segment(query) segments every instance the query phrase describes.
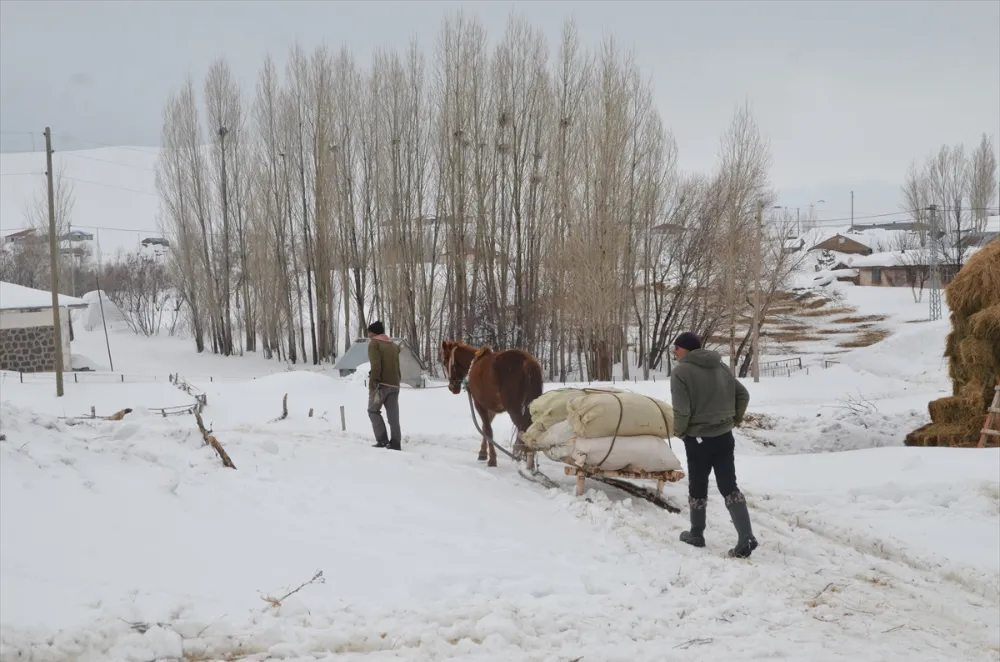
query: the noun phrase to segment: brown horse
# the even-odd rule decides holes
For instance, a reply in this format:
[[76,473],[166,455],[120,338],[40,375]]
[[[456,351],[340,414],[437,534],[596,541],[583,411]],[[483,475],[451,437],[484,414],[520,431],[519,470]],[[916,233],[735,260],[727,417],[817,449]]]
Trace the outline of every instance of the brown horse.
[[[543,380],[541,364],[529,353],[519,349],[494,352],[489,345],[477,349],[460,341],[443,340],[441,348],[441,360],[449,379],[449,390],[454,394],[460,394],[463,380],[468,376],[468,389],[483,424],[483,438],[478,458],[481,462],[488,459],[488,467],[497,467],[496,452],[489,440],[493,438],[492,421],[497,413],[507,413],[521,434],[533,423],[528,405],[543,393]],[[519,433],[515,448],[515,458],[525,452],[525,446]]]

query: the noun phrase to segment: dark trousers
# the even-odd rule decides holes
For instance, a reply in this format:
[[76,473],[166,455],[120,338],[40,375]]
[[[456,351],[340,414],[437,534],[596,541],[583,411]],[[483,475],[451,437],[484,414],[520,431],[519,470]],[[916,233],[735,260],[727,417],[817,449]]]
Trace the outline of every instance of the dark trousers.
[[[375,390],[371,391],[369,396],[368,411],[377,443],[388,446],[392,449],[401,450],[401,437],[398,402],[399,386],[379,385]],[[391,438],[387,433],[385,423],[380,412],[384,406],[391,433]]]
[[734,459],[735,440],[732,431],[720,436],[702,438],[700,443],[693,437],[684,437],[688,468],[689,498],[694,499],[707,499],[709,478],[710,473],[714,471],[718,488],[723,498],[738,490]]

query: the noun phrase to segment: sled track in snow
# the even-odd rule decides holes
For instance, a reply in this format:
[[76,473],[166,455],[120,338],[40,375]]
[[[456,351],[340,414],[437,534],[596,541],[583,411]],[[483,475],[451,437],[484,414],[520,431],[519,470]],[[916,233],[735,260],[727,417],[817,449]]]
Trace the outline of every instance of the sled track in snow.
[[1000,575],[989,578],[964,567],[944,569],[932,562],[916,558],[891,542],[876,539],[828,522],[822,519],[812,520],[810,514],[805,514],[799,509],[778,504],[779,501],[789,501],[784,497],[748,497],[753,512],[768,514],[773,519],[783,522],[792,530],[805,530],[826,540],[854,550],[860,554],[873,557],[886,562],[904,566],[915,572],[932,575],[974,595],[995,602],[1000,601]]

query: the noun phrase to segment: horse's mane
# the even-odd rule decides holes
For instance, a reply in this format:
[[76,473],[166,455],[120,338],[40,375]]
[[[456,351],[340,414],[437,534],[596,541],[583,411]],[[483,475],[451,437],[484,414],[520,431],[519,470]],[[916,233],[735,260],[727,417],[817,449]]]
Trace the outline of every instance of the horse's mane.
[[484,345],[477,350],[475,352],[473,359],[474,360],[478,359],[483,356],[487,354],[492,353],[492,349],[490,345],[486,344],[488,345]]

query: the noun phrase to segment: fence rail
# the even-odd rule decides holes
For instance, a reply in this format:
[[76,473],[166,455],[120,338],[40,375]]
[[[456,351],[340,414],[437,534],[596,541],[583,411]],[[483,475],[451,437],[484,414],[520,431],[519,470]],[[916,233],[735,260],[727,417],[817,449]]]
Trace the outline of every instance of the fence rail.
[[[305,372],[336,375],[327,371],[304,369],[277,371],[263,375],[236,376],[161,374],[137,374],[113,372],[83,371],[65,371],[63,377],[65,383],[86,384],[176,384],[180,381],[191,386],[196,383],[242,382],[290,372]],[[638,374],[624,380],[619,376],[605,382],[585,378],[582,382],[573,376],[563,380],[557,378],[546,380],[547,384],[585,383],[596,385],[622,385],[643,383],[660,383],[669,384],[669,375],[651,373],[649,379],[642,379]],[[804,369],[801,357],[780,360],[761,362],[759,367],[761,376],[773,377],[780,376],[789,376],[793,373]],[[22,383],[53,383],[56,378],[55,372],[38,372],[28,373],[9,371],[0,371],[0,383],[15,381]],[[447,382],[430,376],[423,389],[447,388]],[[823,360],[824,369],[839,362],[830,360]]]
[[760,367],[761,371],[765,370],[780,369],[802,370],[803,366],[801,357],[787,359],[763,362],[760,363]]
[[[172,384],[178,375],[171,374],[160,375],[101,372],[93,371],[66,371],[63,375],[64,383],[91,384],[128,384],[157,383]],[[0,383],[8,381],[17,381],[21,383],[45,383],[56,382],[56,372],[32,372],[28,373],[9,371],[0,371]],[[265,375],[247,376],[185,375],[184,379],[190,382],[235,382],[251,380],[287,372],[318,372],[314,371],[300,370],[302,371],[281,371]]]

